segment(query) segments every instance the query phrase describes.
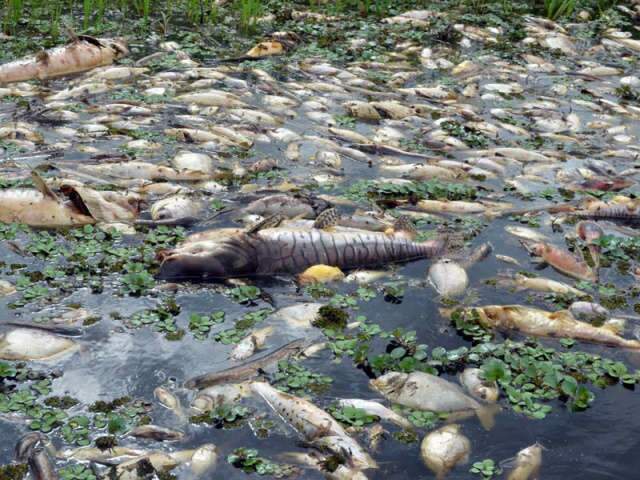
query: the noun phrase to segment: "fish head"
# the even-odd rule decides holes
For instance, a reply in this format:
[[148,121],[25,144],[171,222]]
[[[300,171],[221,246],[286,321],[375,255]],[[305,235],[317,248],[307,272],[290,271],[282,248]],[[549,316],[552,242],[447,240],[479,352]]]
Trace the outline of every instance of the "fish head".
[[110,39],[101,39],[104,44],[114,52],[114,59],[119,59],[128,56],[129,52],[126,39],[123,36],[118,38]]
[[408,378],[408,374],[399,372],[390,372],[369,381],[370,387],[374,390],[385,396],[391,396],[398,392],[405,384]]
[[204,280],[212,280],[246,276],[256,272],[257,264],[251,249],[244,248],[242,243],[235,242],[233,238],[223,241],[207,241],[190,243],[172,250],[159,251],[157,255],[161,262],[159,278],[166,280],[179,280],[183,279]]

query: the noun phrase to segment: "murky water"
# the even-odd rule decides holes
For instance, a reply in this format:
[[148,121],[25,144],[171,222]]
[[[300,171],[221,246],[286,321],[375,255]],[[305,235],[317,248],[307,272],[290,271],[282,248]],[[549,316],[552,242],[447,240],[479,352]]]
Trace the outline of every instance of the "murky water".
[[[81,351],[53,363],[34,364],[37,370],[57,369],[63,374],[52,382],[52,395],[70,395],[81,402],[68,412],[70,416],[86,412],[86,406],[98,400],[110,400],[124,395],[150,402],[152,423],[183,430],[185,439],[168,444],[122,437],[120,445],[166,450],[193,448],[207,442],[218,445],[221,457],[212,478],[246,478],[246,474],[223,460],[237,447],[257,448],[262,456],[276,461],[282,452],[307,451],[297,435],[270,412],[276,426],[267,438],[258,438],[247,423],[242,428],[224,429],[185,423],[154,400],[153,390],[161,385],[171,388],[187,406],[196,393],[181,387],[186,378],[234,365],[227,357],[233,346],[215,342],[212,335],[229,327],[246,312],[268,307],[277,309],[313,299],[290,278],[264,279],[254,283],[271,297],[271,304],[261,300],[248,307],[233,302],[216,286],[208,284],[180,285],[175,297],[182,310],[175,321],[188,332],[180,341],[170,341],[151,328],[129,329],[114,313],[125,319],[158,303],[157,296],[130,297],[117,295],[118,275],[103,277],[104,291],[98,295],[83,287],[62,293],[61,305],[79,304],[100,318],[99,322],[84,329]],[[640,113],[637,108],[622,115],[605,102],[620,102],[614,92],[621,76],[639,75],[637,53],[624,52],[633,60],[620,61],[605,50],[590,54],[587,60],[622,67],[624,74],[591,79],[541,73],[498,63],[474,44],[474,50],[462,51],[462,58],[473,58],[481,67],[476,80],[482,93],[484,84],[513,81],[524,87],[524,93],[500,98],[474,96],[444,103],[412,97],[413,103],[429,103],[439,114],[406,121],[404,127],[414,124],[417,137],[426,136],[440,114],[465,122],[456,107],[463,104],[473,111],[477,121],[495,122],[491,108],[510,109],[514,122],[532,130],[524,111],[537,109],[533,102],[555,101],[547,116],[562,118],[575,113],[582,124],[575,132],[558,131],[573,138],[551,138],[539,150],[560,155],[560,170],[570,176],[590,158],[603,159],[604,150],[617,149],[635,152],[635,159],[616,155],[605,157],[617,172],[637,167]],[[463,430],[472,442],[471,462],[489,458],[499,461],[513,457],[519,449],[539,441],[544,446],[542,479],[635,478],[639,467],[636,434],[640,426],[637,391],[619,385],[601,390],[593,387],[596,399],[588,410],[571,413],[561,401],[550,401],[554,411],[541,421],[513,412],[505,402],[494,429],[485,432],[475,418],[462,421]],[[370,301],[360,301],[352,316],[363,315],[386,330],[397,328],[417,331],[418,342],[449,349],[469,345],[440,314],[441,300],[425,282],[429,261],[419,261],[399,268],[397,274],[408,285],[401,303],[387,302],[380,293]],[[521,267],[506,265],[492,256],[469,269],[470,287],[462,302],[473,305],[517,303],[555,309],[540,295],[502,290],[484,282],[505,269],[536,271],[517,238],[506,234],[503,227],[516,222],[507,219],[483,220],[487,225],[472,241],[472,246],[491,241],[495,253],[519,259]],[[286,143],[260,136],[274,129],[238,121],[222,109],[202,118],[204,124],[219,124],[254,132],[256,140],[249,159],[236,158],[236,151],[227,156],[224,164],[248,166],[262,157],[275,157],[291,182],[302,185],[312,183],[312,176],[328,171],[310,158],[320,147],[310,138],[302,139],[300,161],[285,160]],[[247,80],[248,89],[229,89],[251,106],[264,110],[264,92],[280,89],[301,100],[322,100],[329,116],[344,116],[343,101],[368,99],[368,95],[355,92],[324,93],[305,88],[305,82],[318,81],[341,84],[335,77],[300,73],[292,63],[290,77],[274,82],[261,80],[237,67],[219,67],[228,77]],[[59,152],[47,162],[72,172],[103,153],[115,157],[130,137],[73,135],[64,140],[56,126],[35,119],[32,123],[45,139],[32,153]],[[302,362],[306,368],[334,379],[327,390],[312,399],[323,408],[338,398],[378,398],[368,387],[369,376],[346,358],[337,361],[328,350]],[[179,148],[212,153],[213,148],[179,142],[163,142],[165,126],[195,125],[195,117],[178,117],[187,113],[187,106],[170,100],[152,104],[153,113],[131,121],[150,119],[150,125],[136,125],[136,134],[160,142],[161,149],[137,153],[136,160],[165,164]],[[108,93],[81,95],[84,104],[77,119],[60,124],[75,130],[95,121],[99,113],[91,113],[92,108],[116,102],[113,94],[124,91],[139,92],[151,86],[166,86],[168,96],[185,91],[198,76],[196,70],[177,80],[160,80],[159,70],[128,81],[110,83]],[[432,478],[419,456],[419,443],[404,444],[389,436],[374,455],[381,468],[365,472],[370,479]],[[379,178],[382,156],[370,155],[371,165],[345,157],[332,187],[322,186],[316,191],[338,195],[359,180]],[[477,187],[479,197],[527,206],[548,204],[548,199],[521,200],[516,193],[503,190],[505,180],[518,174],[515,170],[487,181],[466,180]],[[0,422],[0,463],[10,463],[16,439],[29,428],[21,414],[6,414]],[[327,137],[326,125],[308,118],[304,108],[295,108],[291,117],[288,112],[272,112],[284,121],[282,126],[301,135]],[[19,308],[8,308],[14,297],[0,298],[0,319],[25,321],[57,309],[41,300]],[[225,323],[214,326],[208,340],[196,340],[187,330],[190,314],[226,311]],[[207,196],[207,200],[220,199],[233,209],[206,227],[230,227],[249,196],[233,186],[227,193]],[[31,154],[6,151],[0,164],[7,177],[24,175],[26,168],[42,164],[42,159],[29,160]],[[580,343],[572,347],[622,361],[633,369],[640,367],[640,354]],[[5,264],[24,263],[30,271],[42,270],[48,262],[17,254],[10,244],[1,242],[0,257]],[[459,90],[456,79],[445,71],[418,69],[420,74],[402,87],[445,82]],[[265,351],[274,349],[301,334],[274,322],[276,333],[269,338]],[[632,277],[620,275],[615,268],[604,268],[600,283],[612,282],[623,291],[633,284]],[[490,146],[511,146],[527,139],[502,128],[498,137],[489,139]],[[562,246],[564,234],[552,231],[550,215],[540,215],[540,231]],[[626,144],[604,129],[586,125],[598,121],[608,121],[608,128],[622,127],[631,140]],[[557,176],[545,172],[546,183],[531,183],[531,192],[561,186]],[[551,60],[573,72],[580,68],[580,56]],[[373,137],[379,125],[361,122],[350,126],[365,136]],[[2,100],[2,122],[10,122],[14,101]],[[250,194],[257,199],[280,180],[259,179],[264,191]],[[448,478],[472,478],[467,467],[454,468]],[[539,273],[558,281],[571,281],[549,267]],[[470,151],[452,148],[446,153],[449,158],[465,159]],[[243,402],[259,413],[268,411],[262,402],[250,399]],[[357,287],[342,284],[331,286],[344,295],[354,293]],[[55,430],[50,435],[57,447],[70,447]],[[551,88],[563,83],[570,88],[565,96],[554,94]],[[48,86],[55,91],[68,87],[69,80],[57,80]],[[320,473],[305,469],[300,478],[323,478]],[[371,351],[384,352],[384,340],[375,339]],[[2,277],[14,281],[19,273],[5,268]],[[191,478],[186,467],[173,471],[180,478]],[[35,106],[47,100],[39,94],[31,98]],[[559,348],[556,340],[542,340],[543,344]],[[322,339],[320,330],[303,334]],[[78,98],[67,100],[67,106],[79,104]],[[203,230],[203,225],[195,225],[188,232]],[[632,307],[614,313],[634,313]],[[597,107],[574,102],[579,98]],[[221,82],[211,88],[230,88]],[[368,71],[352,69],[360,76]],[[109,124],[109,119],[99,119],[98,123]],[[71,82],[82,84],[83,76]],[[565,234],[574,227],[565,224]],[[638,190],[632,185],[625,194]],[[581,53],[591,45],[580,45]],[[134,50],[133,59],[143,56]],[[401,123],[387,122],[401,129]],[[627,177],[635,182],[635,172]]]

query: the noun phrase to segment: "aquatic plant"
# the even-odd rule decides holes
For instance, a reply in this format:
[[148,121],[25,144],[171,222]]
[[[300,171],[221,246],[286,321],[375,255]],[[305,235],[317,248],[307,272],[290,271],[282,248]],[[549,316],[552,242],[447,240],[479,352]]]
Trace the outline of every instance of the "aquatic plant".
[[545,9],[547,18],[554,20],[572,15],[576,5],[576,0],[545,0]]

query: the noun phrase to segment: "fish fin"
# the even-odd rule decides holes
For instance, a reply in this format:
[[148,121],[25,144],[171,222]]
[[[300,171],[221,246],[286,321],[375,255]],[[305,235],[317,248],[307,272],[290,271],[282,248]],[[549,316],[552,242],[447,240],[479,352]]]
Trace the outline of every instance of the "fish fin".
[[489,405],[484,405],[476,409],[476,414],[481,424],[485,430],[490,431],[495,424],[495,416],[501,409],[500,405],[496,404]]
[[79,35],[76,37],[76,41],[83,41],[91,44],[100,48],[105,48],[106,46],[98,39],[94,37],[86,35]]
[[35,58],[37,62],[42,64],[46,66],[49,62],[49,55],[44,49],[36,54]]
[[313,225],[313,228],[326,230],[336,226],[340,217],[339,214],[335,208],[328,208],[321,212],[316,218]]
[[393,230],[396,234],[400,233],[404,236],[412,240],[414,240],[417,236],[417,231],[413,222],[410,217],[405,215],[402,215],[395,219],[393,226]]
[[246,230],[246,234],[254,234],[264,229],[271,228],[276,228],[281,224],[284,219],[280,214],[274,214],[263,219],[249,226]]
[[623,319],[617,318],[613,318],[606,321],[602,326],[602,328],[606,329],[617,335],[621,335],[625,328],[627,322]]
[[42,177],[35,170],[31,170],[31,179],[34,184],[36,188],[43,196],[56,201],[60,203],[60,199],[46,183]]

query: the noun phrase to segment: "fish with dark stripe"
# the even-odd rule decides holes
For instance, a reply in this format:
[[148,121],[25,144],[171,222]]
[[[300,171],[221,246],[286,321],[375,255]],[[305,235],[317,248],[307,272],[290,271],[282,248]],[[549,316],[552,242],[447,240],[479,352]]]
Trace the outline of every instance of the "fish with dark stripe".
[[366,268],[433,257],[442,253],[446,243],[445,239],[417,242],[380,233],[332,232],[317,229],[299,230],[280,228],[268,228],[252,233],[243,233],[221,240],[188,242],[174,249],[159,254],[162,261],[160,277],[166,279],[219,279],[249,276],[262,276],[280,274],[297,274],[314,265],[323,264],[337,267],[343,270]]

